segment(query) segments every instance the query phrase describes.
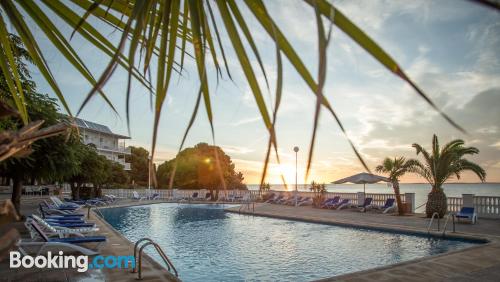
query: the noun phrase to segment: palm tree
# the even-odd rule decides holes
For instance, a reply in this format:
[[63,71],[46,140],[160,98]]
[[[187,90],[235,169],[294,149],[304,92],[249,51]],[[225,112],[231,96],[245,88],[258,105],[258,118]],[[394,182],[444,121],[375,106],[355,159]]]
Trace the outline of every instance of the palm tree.
[[395,194],[398,207],[398,211],[399,215],[404,215],[404,209],[402,208],[402,204],[400,192],[399,181],[400,177],[401,177],[408,172],[410,172],[416,160],[407,160],[403,157],[396,157],[393,159],[389,158],[385,158],[381,165],[379,165],[374,169],[380,173],[387,173],[388,177],[391,181],[393,189]]
[[427,180],[432,187],[431,191],[428,195],[428,200],[426,206],[426,211],[427,217],[431,217],[436,211],[442,218],[447,210],[447,198],[441,186],[449,179],[455,175],[459,180],[462,172],[468,170],[476,174],[483,183],[486,177],[486,173],[484,169],[475,163],[463,158],[466,155],[471,155],[478,154],[479,150],[474,147],[464,147],[464,141],[459,139],[451,141],[442,148],[440,148],[437,136],[433,134],[432,149],[430,153],[420,145],[416,143],[412,145],[416,150],[417,155],[422,154],[424,162],[416,160],[413,163],[412,171],[418,174]]
[[[196,64],[197,79],[200,83],[199,91],[192,93],[198,98],[179,150],[181,151],[186,137],[202,102],[214,135],[213,117],[208,72],[215,72],[218,80],[225,73],[229,79],[234,68],[227,63],[226,54],[232,50],[235,54],[254,97],[256,106],[269,133],[269,141],[277,155],[277,141],[274,127],[280,100],[282,80],[281,56],[285,57],[308,86],[317,101],[314,126],[311,138],[307,169],[309,173],[320,110],[325,109],[335,120],[342,132],[346,133],[339,117],[323,92],[326,73],[327,50],[331,27],[335,26],[349,37],[389,71],[407,83],[422,98],[456,128],[462,129],[442,112],[422,90],[411,79],[391,56],[368,35],[332,4],[325,0],[303,0],[304,5],[315,12],[318,37],[318,78],[314,77],[305,64],[296,49],[290,42],[287,34],[276,23],[276,18],[262,0],[247,0],[243,1],[225,0],[206,1],[200,0],[159,0],[151,1],[124,0],[74,1],[50,0],[38,1],[28,0],[22,1],[6,0],[0,2],[0,38],[5,38],[8,32],[17,33],[39,71],[70,116],[70,109],[66,101],[68,94],[61,91],[58,80],[53,76],[34,33],[44,33],[54,50],[58,51],[81,75],[91,88],[80,108],[80,112],[95,95],[100,95],[113,111],[114,106],[102,89],[118,67],[126,68],[128,75],[127,91],[124,99],[126,103],[127,122],[129,121],[130,91],[132,82],[138,82],[150,90],[155,105],[151,154],[153,160],[160,116],[174,75],[184,75],[184,61],[190,59]],[[242,9],[248,10],[265,32],[271,46],[276,45],[277,88],[274,108],[266,103],[261,90],[269,87],[268,78],[248,20],[242,13]],[[5,76],[12,99],[25,123],[29,123],[24,101],[25,90],[20,82],[20,76],[8,41],[0,39],[0,70]],[[109,56],[109,62],[100,76],[90,71],[80,53],[63,34],[68,27],[100,51]],[[109,29],[103,29],[103,25],[120,31],[120,38],[115,45],[107,37]],[[348,139],[354,152],[365,168],[369,170],[353,143]],[[259,84],[256,72],[261,72],[265,79],[265,85]],[[499,8],[494,0],[482,0],[494,8]],[[257,58],[258,65],[255,69],[251,63],[252,58]],[[268,154],[272,147],[268,145]],[[330,27],[324,28],[326,22]],[[270,115],[269,108],[273,109]]]

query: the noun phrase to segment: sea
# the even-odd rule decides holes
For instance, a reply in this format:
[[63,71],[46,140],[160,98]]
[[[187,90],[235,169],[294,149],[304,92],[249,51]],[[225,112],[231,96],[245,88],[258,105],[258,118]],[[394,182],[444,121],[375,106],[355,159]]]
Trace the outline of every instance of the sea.
[[[443,185],[444,192],[450,197],[460,197],[464,194],[474,194],[480,196],[495,196],[500,197],[500,183],[449,183]],[[400,186],[401,193],[415,193],[415,201],[418,212],[424,211],[424,207],[419,207],[427,202],[427,195],[430,191],[432,187],[428,184],[414,183],[401,183]],[[326,184],[326,189],[330,192],[349,192],[347,193],[363,192],[363,184]],[[385,183],[379,183],[375,184],[366,184],[366,193],[393,193],[393,189]],[[271,184],[271,190],[282,191],[286,190],[284,185],[280,184]],[[298,184],[298,191],[309,191],[310,184]],[[259,185],[250,184],[252,185],[247,185],[250,190],[259,190]],[[295,185],[287,185],[291,190],[295,189]]]

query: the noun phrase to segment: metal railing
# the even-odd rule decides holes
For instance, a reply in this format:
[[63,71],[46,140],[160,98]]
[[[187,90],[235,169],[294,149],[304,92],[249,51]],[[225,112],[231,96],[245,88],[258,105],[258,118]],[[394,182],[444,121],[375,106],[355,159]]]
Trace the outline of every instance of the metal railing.
[[[165,263],[169,272],[173,271],[176,277],[178,277],[178,273],[172,262],[170,260],[159,245],[150,238],[142,238],[136,242],[134,246],[134,254],[135,266],[132,271],[132,273],[138,273],[138,280],[142,280],[142,254],[145,247],[152,245]],[[138,248],[141,242],[145,242],[139,249]],[[138,259],[137,256],[137,251],[138,253]]]
[[453,213],[448,213],[446,217],[446,219],[443,227],[443,231],[442,234],[444,238],[448,222],[451,216],[452,220],[453,226],[453,232],[455,232],[455,214]]
[[439,213],[435,212],[432,215],[432,216],[427,229],[427,233],[430,234],[430,230],[431,228],[435,217],[437,217],[438,221],[437,231],[439,232],[440,228],[440,220]]

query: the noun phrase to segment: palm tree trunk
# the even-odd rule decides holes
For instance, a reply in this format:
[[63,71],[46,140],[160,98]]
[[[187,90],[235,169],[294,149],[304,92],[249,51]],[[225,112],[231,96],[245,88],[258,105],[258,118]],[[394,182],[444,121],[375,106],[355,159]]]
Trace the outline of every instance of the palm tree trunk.
[[432,187],[431,191],[428,195],[428,200],[426,206],[426,213],[427,217],[431,218],[433,214],[437,212],[440,218],[441,218],[446,214],[447,210],[447,198],[444,192],[441,187],[436,185],[432,185]]
[[393,187],[396,198],[396,200],[398,208],[398,214],[401,216],[405,215],[402,202],[400,192],[399,182],[397,180],[392,182]]
[[20,214],[20,207],[21,209],[20,203],[22,191],[22,185],[23,183],[22,178],[16,175],[16,176],[13,177],[13,187],[11,199],[13,203],[18,214]]

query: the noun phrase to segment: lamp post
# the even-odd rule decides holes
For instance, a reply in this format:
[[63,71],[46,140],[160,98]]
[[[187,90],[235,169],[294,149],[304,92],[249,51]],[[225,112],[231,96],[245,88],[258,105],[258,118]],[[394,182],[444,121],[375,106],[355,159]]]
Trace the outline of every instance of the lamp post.
[[149,195],[148,196],[152,195],[151,194],[150,190],[151,188],[151,156],[148,155],[148,191]]
[[297,147],[296,145],[293,149],[296,154],[296,167],[295,184],[295,205],[297,208],[297,200],[298,186],[298,182],[297,165],[298,164],[297,157],[299,149],[298,145]]

